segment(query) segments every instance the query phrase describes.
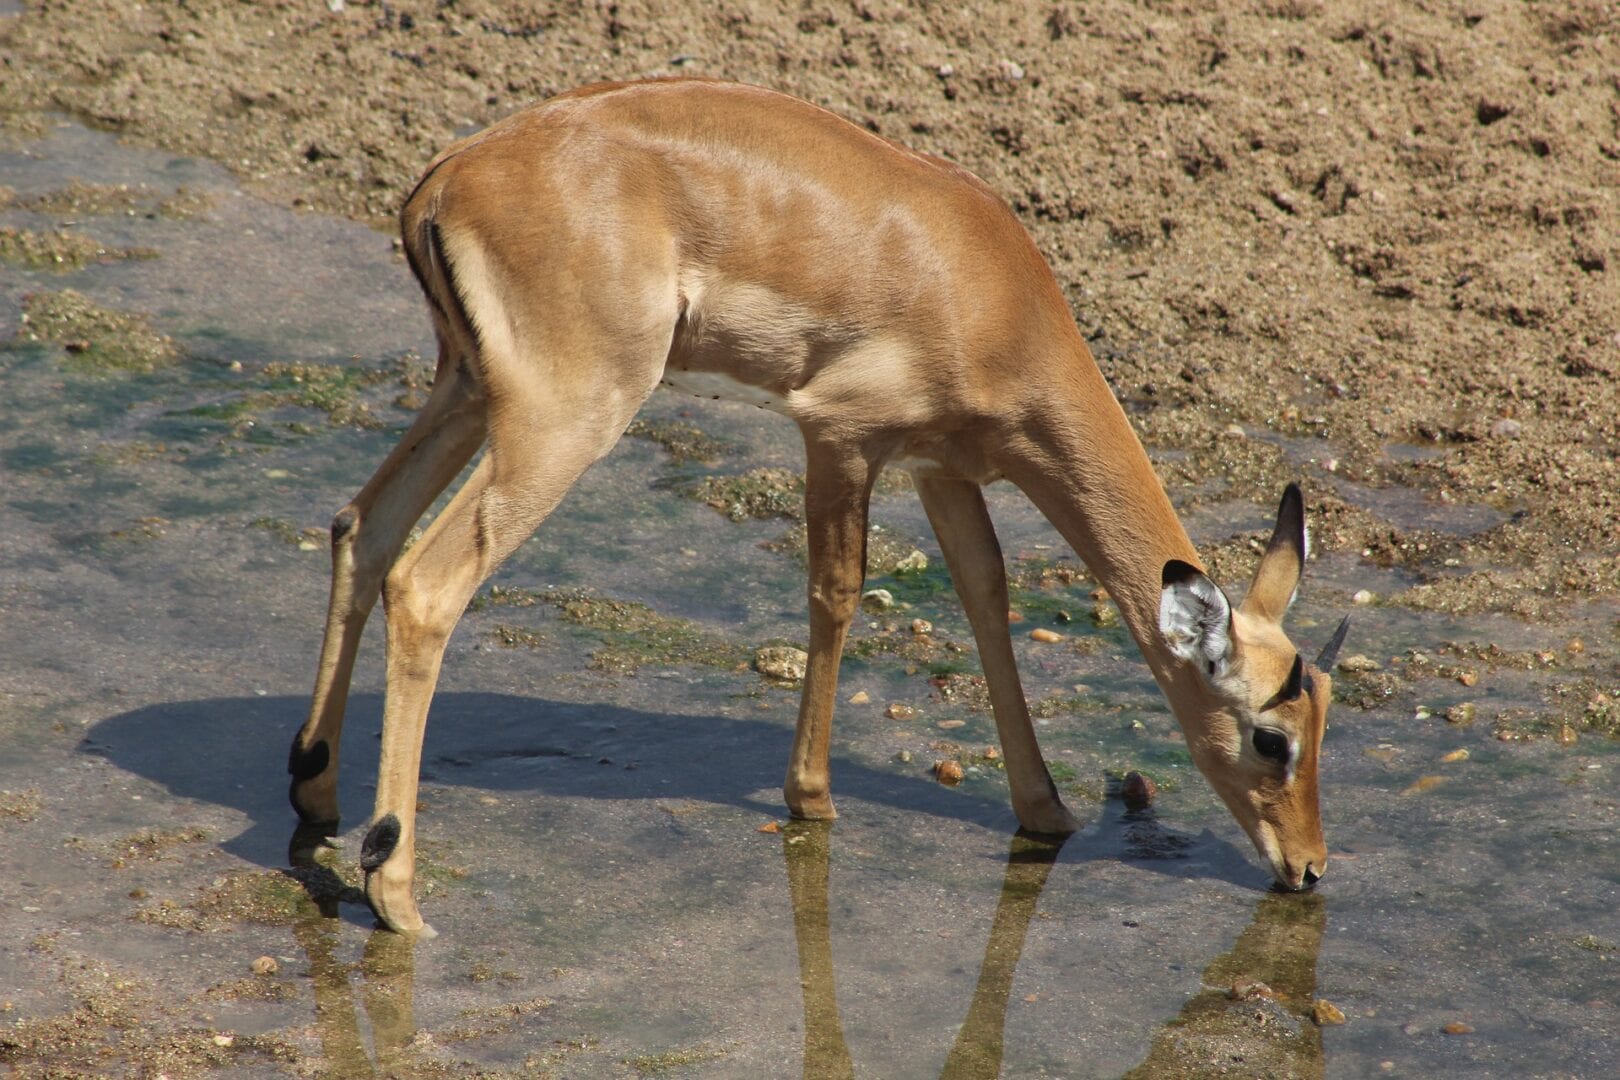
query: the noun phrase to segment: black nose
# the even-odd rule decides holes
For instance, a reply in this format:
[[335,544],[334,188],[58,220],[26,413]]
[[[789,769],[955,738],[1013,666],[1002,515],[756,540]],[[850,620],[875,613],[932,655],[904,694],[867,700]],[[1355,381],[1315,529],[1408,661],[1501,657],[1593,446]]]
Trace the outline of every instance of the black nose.
[[1321,879],[1321,875],[1316,872],[1311,866],[1307,865],[1304,871],[1302,881],[1303,886],[1307,888],[1314,886]]

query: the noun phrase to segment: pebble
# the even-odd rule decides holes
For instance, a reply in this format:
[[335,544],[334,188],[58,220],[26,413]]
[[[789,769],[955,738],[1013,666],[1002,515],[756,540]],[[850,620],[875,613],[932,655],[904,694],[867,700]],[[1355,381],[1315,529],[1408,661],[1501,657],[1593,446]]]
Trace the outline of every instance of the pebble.
[[223,1048],[232,1046],[234,1042],[234,1035],[226,1034],[221,1034],[213,1035],[212,1040],[215,1045]]
[[262,955],[254,960],[250,966],[252,971],[256,975],[275,975],[279,969],[279,964],[274,957],[267,955]]
[[894,720],[907,720],[915,718],[917,711],[911,706],[899,703],[892,703],[885,710],[885,717]]
[[1568,746],[1573,745],[1579,740],[1579,735],[1572,725],[1566,723],[1561,725],[1553,740],[1560,746]]
[[1334,1004],[1324,999],[1318,999],[1313,1003],[1312,1014],[1313,1021],[1319,1026],[1343,1025],[1346,1021],[1345,1014]]
[[905,749],[901,749],[895,756],[896,760],[902,763],[910,763],[913,759],[912,751]]
[[992,761],[999,760],[1001,756],[999,749],[995,746],[991,745],[985,747],[982,756],[987,761]]
[[871,699],[869,693],[864,690],[856,692],[847,699],[849,704],[860,705],[869,703]]
[[1111,605],[1104,603],[1098,603],[1091,612],[1091,618],[1094,624],[1101,628],[1111,628],[1120,624],[1120,616],[1117,609]]
[[876,613],[889,609],[895,606],[894,596],[887,589],[875,588],[862,594],[861,605],[867,612]]
[[805,651],[790,647],[769,647],[759,649],[754,656],[753,665],[756,671],[768,677],[784,681],[794,682],[802,680],[805,676],[808,656]]
[[921,551],[914,549],[911,553],[897,563],[895,569],[895,573],[920,572],[927,569],[929,562],[927,555]]
[[1445,717],[1448,723],[1459,726],[1466,726],[1472,724],[1476,717],[1477,709],[1474,703],[1466,702],[1451,706],[1446,710]]
[[948,719],[939,721],[936,726],[942,730],[953,730],[965,726],[966,721],[959,719]]
[[1055,631],[1045,628],[1036,628],[1030,632],[1030,638],[1038,642],[1049,643],[1055,643],[1063,640],[1063,635]]
[[913,634],[919,636],[931,634],[933,630],[933,626],[928,620],[919,618],[913,620],[910,625],[910,629]]
[[1357,605],[1366,605],[1371,603],[1376,599],[1376,595],[1370,590],[1363,589],[1355,592],[1352,596],[1352,602]]
[[1472,687],[1477,683],[1478,677],[1476,673],[1472,671],[1465,671],[1458,674],[1456,678],[1459,683],[1466,687]]
[[1261,981],[1238,980],[1231,985],[1226,992],[1229,999],[1243,1001],[1259,998],[1276,999],[1277,995],[1273,988]]
[[1136,771],[1130,771],[1124,778],[1121,789],[1122,799],[1130,809],[1144,809],[1150,806],[1157,793],[1157,787],[1152,779]]
[[1246,433],[1243,427],[1236,423],[1230,423],[1223,430],[1223,435],[1228,437],[1239,438],[1244,438]]
[[1565,646],[1566,651],[1571,654],[1579,654],[1585,651],[1585,647],[1584,642],[1579,638],[1573,638]]
[[1381,670],[1381,665],[1376,661],[1362,654],[1357,654],[1346,658],[1340,662],[1338,666],[1339,670],[1348,673],[1367,673]]
[[954,786],[961,782],[964,774],[961,764],[953,760],[943,760],[936,763],[934,767],[935,776],[940,783],[949,786]]
[[1015,610],[1008,610],[1008,620],[1009,624],[1015,624],[1023,621],[1024,617],[1021,613]]
[[1458,1021],[1454,1021],[1446,1024],[1442,1030],[1449,1035],[1461,1035],[1473,1033],[1475,1029],[1469,1023]]
[[1468,760],[1470,756],[1469,750],[1465,748],[1460,748],[1444,755],[1439,759],[1443,763],[1453,763]]
[[1519,421],[1509,418],[1505,418],[1495,422],[1490,429],[1491,436],[1498,438],[1517,438],[1521,435],[1523,426]]
[[1420,794],[1446,783],[1446,777],[1438,775],[1426,775],[1419,778],[1403,791],[1402,795]]
[[772,834],[780,833],[781,827],[779,823],[775,821],[771,821],[761,825],[756,828],[756,832]]

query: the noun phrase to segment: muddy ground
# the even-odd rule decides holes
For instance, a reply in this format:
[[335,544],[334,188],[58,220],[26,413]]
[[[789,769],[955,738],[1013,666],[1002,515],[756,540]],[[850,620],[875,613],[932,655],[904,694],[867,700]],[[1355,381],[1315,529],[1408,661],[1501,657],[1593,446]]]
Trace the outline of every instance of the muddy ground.
[[[1109,1075],[1147,1073],[1612,1075],[1616,1059],[1620,679],[1620,391],[1620,14],[1606,2],[947,5],[195,3],[0,5],[0,334],[4,367],[0,838],[5,864],[0,1063],[27,1075],[389,1074],[754,1075],[857,1067],[877,1075]],[[425,907],[448,939],[412,953],[373,937],[345,890],[354,853],[286,878],[282,748],[300,719],[325,596],[322,528],[420,403],[428,327],[384,230],[404,189],[436,148],[532,100],[594,79],[681,74],[747,79],[804,96],[894,139],[962,161],[1003,193],[1035,236],[1219,579],[1239,584],[1282,484],[1302,481],[1319,553],[1294,626],[1312,644],[1363,589],[1358,652],[1379,667],[1343,677],[1325,782],[1336,876],[1315,907],[1266,900],[1241,838],[1186,762],[1140,663],[1052,535],[1012,492],[992,496],[1028,618],[1067,635],[1060,651],[1020,644],[1056,774],[1090,826],[1046,868],[1015,850],[965,630],[937,572],[893,572],[932,537],[902,483],[884,489],[876,512],[887,560],[872,575],[913,611],[872,621],[853,644],[847,691],[871,698],[841,717],[843,820],[834,834],[769,834],[793,694],[746,669],[754,647],[802,640],[802,571],[794,551],[794,436],[734,411],[663,399],[476,605],[452,644],[424,789]],[[1109,779],[1134,766],[1165,781],[1157,819],[1122,810]],[[346,759],[346,825],[369,812],[365,753]],[[353,727],[375,728],[376,635]],[[949,793],[925,774],[941,756],[963,761],[969,780]],[[1316,1027],[1316,999],[1344,1005],[1349,1023]],[[889,701],[918,710],[907,724],[882,716]],[[1222,993],[1247,977],[1275,996]]]

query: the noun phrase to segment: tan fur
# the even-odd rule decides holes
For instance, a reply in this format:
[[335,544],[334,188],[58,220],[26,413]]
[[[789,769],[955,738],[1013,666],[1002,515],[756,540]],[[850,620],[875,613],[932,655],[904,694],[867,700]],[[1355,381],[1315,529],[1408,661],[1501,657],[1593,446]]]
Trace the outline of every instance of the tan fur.
[[[376,820],[397,819],[400,840],[367,876],[366,894],[384,923],[404,932],[425,929],[411,894],[415,796],[423,729],[445,639],[481,582],[538,526],[584,469],[608,451],[657,383],[720,374],[794,418],[806,437],[810,658],[784,795],[795,816],[832,817],[827,759],[839,655],[862,586],[867,499],[884,462],[908,460],[973,625],[992,695],[1015,809],[1025,828],[1054,834],[1074,828],[1040,756],[1011,654],[1003,560],[977,485],[1004,476],[1024,489],[1109,589],[1182,724],[1196,760],[1285,883],[1297,886],[1305,864],[1324,865],[1314,786],[1320,716],[1291,718],[1308,737],[1291,782],[1258,775],[1235,747],[1245,716],[1172,656],[1155,632],[1160,570],[1169,559],[1197,560],[1144,452],[1076,330],[1061,290],[1015,217],[982,183],[955,165],[898,147],[811,105],[756,87],[682,80],[586,87],[527,110],[439,154],[401,212],[405,246],[433,310],[442,355],[432,398],[400,446],[335,522],[333,595],[311,714],[295,747],[330,747],[332,767],[294,781],[293,803],[309,823],[336,819],[335,764],[345,695],[361,628],[380,590],[388,611],[388,677]],[[1294,653],[1272,618],[1256,618],[1242,636],[1242,670],[1257,702],[1274,692]],[[472,477],[416,545],[400,556],[408,529],[482,442],[488,450]],[[1298,566],[1265,572],[1292,588]]]

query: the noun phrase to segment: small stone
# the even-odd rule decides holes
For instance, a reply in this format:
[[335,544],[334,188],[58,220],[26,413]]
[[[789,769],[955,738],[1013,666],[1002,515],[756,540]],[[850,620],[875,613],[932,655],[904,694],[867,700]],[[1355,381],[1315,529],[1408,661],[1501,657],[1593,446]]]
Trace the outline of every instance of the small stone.
[[262,955],[254,960],[250,966],[252,971],[256,975],[265,976],[277,974],[280,966],[274,957],[267,955]]
[[1575,728],[1567,723],[1563,723],[1553,738],[1559,746],[1570,746],[1578,742],[1579,736]]
[[230,1047],[234,1042],[234,1035],[221,1033],[213,1036],[212,1040],[215,1045],[221,1047]]
[[1421,777],[1400,793],[1406,795],[1420,794],[1428,791],[1445,783],[1447,778],[1439,775],[1427,775]]
[[1108,592],[1105,588],[1098,588],[1093,590],[1089,594],[1089,598],[1100,603],[1110,600],[1110,596]]
[[1030,632],[1029,637],[1035,641],[1045,643],[1055,643],[1063,640],[1063,635],[1055,631],[1045,628],[1036,628]]
[[1090,616],[1094,624],[1100,628],[1110,628],[1120,625],[1120,615],[1115,607],[1106,603],[1098,603],[1092,609]]
[[1328,1026],[1341,1025],[1346,1022],[1345,1014],[1334,1004],[1324,999],[1318,999],[1313,1003],[1312,1012],[1312,1018],[1318,1026]]
[[1276,992],[1266,983],[1256,980],[1239,980],[1230,985],[1227,991],[1228,999],[1241,1001],[1252,1000],[1261,998],[1275,1000],[1277,996]]
[[1454,705],[1448,708],[1445,713],[1445,717],[1448,723],[1458,726],[1467,726],[1472,724],[1476,717],[1477,711],[1476,704],[1469,702]]
[[910,629],[913,635],[922,636],[931,634],[933,630],[933,626],[928,620],[919,618],[913,620],[910,625]]
[[864,690],[856,692],[847,699],[849,704],[860,705],[869,703],[871,699],[869,693]]
[[781,832],[781,827],[779,823],[775,821],[770,821],[758,826],[756,832],[771,834],[776,834]]
[[1457,675],[1457,681],[1462,685],[1466,687],[1472,687],[1477,683],[1478,677],[1476,673],[1472,671],[1463,671]]
[[1449,1035],[1463,1035],[1473,1033],[1475,1029],[1469,1023],[1458,1021],[1454,1021],[1446,1024],[1442,1030]]
[[1366,605],[1372,603],[1376,598],[1375,594],[1370,590],[1362,589],[1354,593],[1351,598],[1353,603],[1357,605]]
[[961,764],[953,760],[943,760],[936,763],[934,767],[934,773],[938,782],[947,786],[954,786],[960,783],[964,774]]
[[1158,788],[1152,779],[1136,771],[1131,771],[1124,777],[1121,788],[1121,796],[1127,807],[1138,810],[1147,808],[1156,796]]
[[1573,638],[1565,645],[1565,651],[1571,654],[1579,654],[1584,652],[1585,648],[1584,642],[1579,638]]
[[895,756],[896,760],[902,763],[910,763],[913,759],[913,755],[911,751],[906,749],[901,749]]
[[148,894],[146,890],[142,888],[136,888],[129,891],[127,895],[131,899],[139,900],[145,898]]
[[1357,654],[1346,658],[1339,663],[1339,670],[1348,673],[1367,673],[1381,670],[1381,665],[1376,661],[1364,655]]
[[982,756],[987,761],[995,761],[1001,759],[1001,754],[999,750],[996,746],[985,746]]
[[917,714],[917,710],[911,706],[900,703],[892,703],[885,710],[884,716],[892,720],[909,720],[915,718]]
[[1009,610],[1008,615],[1008,620],[1009,624],[1015,624],[1023,621],[1024,617],[1021,613],[1015,610]]
[[927,569],[929,561],[925,553],[914,549],[911,553],[897,563],[894,573],[917,573]]
[[1243,427],[1236,423],[1231,423],[1224,428],[1222,433],[1225,437],[1238,438],[1244,438],[1246,433]]
[[1505,418],[1495,422],[1490,429],[1490,434],[1496,438],[1516,439],[1521,435],[1523,426],[1519,421],[1509,418]]
[[1460,748],[1444,755],[1439,759],[1443,763],[1453,763],[1468,760],[1470,756],[1469,750],[1465,748]]
[[885,589],[875,588],[862,594],[861,601],[862,608],[871,613],[879,613],[895,606],[895,601],[892,593]]
[[967,721],[959,719],[948,719],[939,721],[936,726],[942,730],[952,730],[964,727]]
[[808,659],[807,653],[800,649],[789,647],[766,647],[758,650],[754,656],[753,665],[755,670],[766,677],[789,682],[801,681],[805,676]]

